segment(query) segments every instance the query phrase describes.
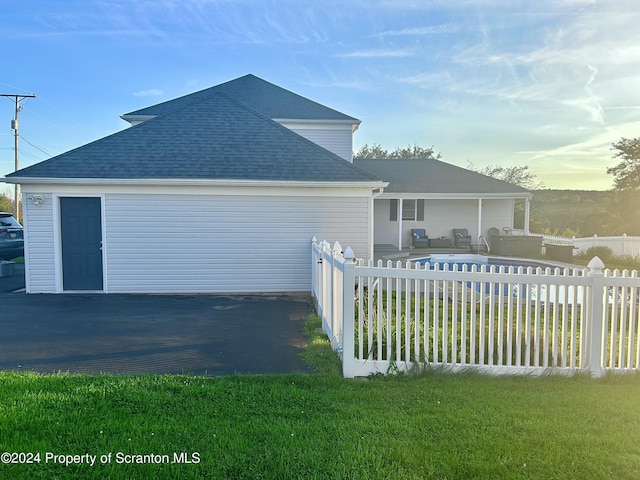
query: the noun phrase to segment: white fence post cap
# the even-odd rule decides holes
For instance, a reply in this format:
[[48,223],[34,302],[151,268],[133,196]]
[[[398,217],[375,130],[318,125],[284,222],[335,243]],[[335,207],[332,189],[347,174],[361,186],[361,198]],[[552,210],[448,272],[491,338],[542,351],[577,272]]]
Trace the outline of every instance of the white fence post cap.
[[345,250],[343,256],[346,261],[347,261],[354,262],[352,261],[356,258],[355,254],[351,248],[351,247],[348,246]]
[[589,262],[587,266],[592,270],[601,270],[605,268],[605,264],[603,262],[598,256],[594,256]]

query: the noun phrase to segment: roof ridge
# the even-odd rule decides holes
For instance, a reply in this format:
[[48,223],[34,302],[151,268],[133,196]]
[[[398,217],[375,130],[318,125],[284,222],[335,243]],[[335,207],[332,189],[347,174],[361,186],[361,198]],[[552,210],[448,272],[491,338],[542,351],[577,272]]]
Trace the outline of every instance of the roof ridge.
[[209,92],[221,91],[230,95],[246,104],[250,103],[260,108],[271,118],[310,120],[324,120],[341,121],[348,120],[359,124],[360,120],[280,86],[250,73],[225,82],[152,105],[122,114],[121,118],[128,121],[127,117],[146,116],[154,117],[167,114],[179,106],[192,104],[203,96],[207,96]]

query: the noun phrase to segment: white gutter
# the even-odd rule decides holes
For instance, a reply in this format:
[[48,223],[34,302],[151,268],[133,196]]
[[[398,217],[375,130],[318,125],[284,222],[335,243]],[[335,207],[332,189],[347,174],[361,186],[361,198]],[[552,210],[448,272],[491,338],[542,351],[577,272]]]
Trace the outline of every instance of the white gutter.
[[360,125],[361,121],[357,119],[333,119],[335,120],[327,119],[303,119],[289,118],[291,119],[283,118],[270,118],[274,121],[280,123],[282,122],[287,123],[312,124],[346,124],[351,125],[356,124]]
[[490,199],[494,198],[498,199],[503,198],[532,198],[532,192],[523,192],[519,193],[515,192],[509,193],[430,193],[419,194],[421,193],[404,193],[386,192],[380,195],[380,199],[414,199],[437,200],[468,199],[476,200],[479,198],[486,199]]
[[322,188],[338,187],[343,188],[363,188],[384,189],[390,183],[379,181],[364,181],[360,182],[352,181],[345,182],[339,181],[315,181],[253,180],[231,179],[152,178],[55,178],[33,177],[6,177],[1,179],[4,183],[41,185],[54,184],[77,185],[166,185],[199,186],[268,187],[289,187]]

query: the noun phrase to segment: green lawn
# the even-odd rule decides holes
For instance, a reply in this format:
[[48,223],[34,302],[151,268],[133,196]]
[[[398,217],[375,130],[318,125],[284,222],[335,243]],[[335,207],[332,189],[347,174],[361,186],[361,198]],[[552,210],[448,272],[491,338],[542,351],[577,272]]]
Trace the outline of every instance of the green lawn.
[[[0,464],[0,478],[110,478],[117,479],[194,478],[269,479],[304,478],[368,479],[567,478],[639,478],[640,462],[640,375],[610,376],[596,380],[583,377],[485,377],[468,374],[453,375],[435,371],[415,377],[341,379],[336,359],[312,321],[308,326],[312,336],[306,357],[320,370],[317,375],[201,377],[185,376],[91,376],[0,373],[0,451],[40,453],[40,462],[27,465]],[[96,455],[96,465],[60,465],[46,455]],[[151,455],[160,463],[135,464],[118,462],[137,460],[123,455]],[[173,463],[180,458],[194,463]]]

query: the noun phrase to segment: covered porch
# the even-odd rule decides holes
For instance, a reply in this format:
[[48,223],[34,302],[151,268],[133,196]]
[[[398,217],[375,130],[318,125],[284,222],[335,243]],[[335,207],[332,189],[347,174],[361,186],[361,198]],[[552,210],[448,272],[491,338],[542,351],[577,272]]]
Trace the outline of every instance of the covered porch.
[[[530,193],[469,195],[459,194],[434,195],[398,194],[386,192],[376,198],[374,204],[374,247],[384,245],[383,249],[388,250],[390,245],[395,247],[396,252],[402,252],[412,247],[412,229],[423,229],[428,237],[430,246],[429,250],[433,252],[437,250],[476,251],[489,249],[489,230],[498,230],[501,234],[510,235],[516,231],[525,235],[529,234]],[[453,229],[466,229],[470,239],[464,247],[457,248]],[[517,226],[514,219],[517,213],[519,221]]]
[[[371,247],[383,245],[394,245],[396,252],[402,253],[412,246],[411,229],[424,229],[431,247],[444,247],[455,246],[454,229],[466,229],[471,241],[467,240],[467,248],[487,247],[489,230],[495,228],[507,235],[516,228],[523,230],[525,234],[529,231],[530,192],[524,188],[463,168],[434,159],[362,159],[353,162],[359,167],[371,172],[389,183],[382,193],[375,196],[371,238]],[[518,222],[513,221],[517,212]]]

